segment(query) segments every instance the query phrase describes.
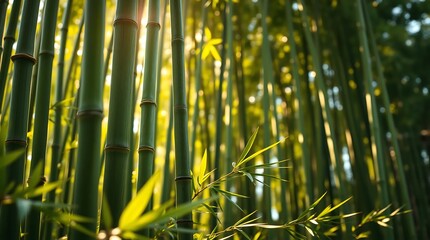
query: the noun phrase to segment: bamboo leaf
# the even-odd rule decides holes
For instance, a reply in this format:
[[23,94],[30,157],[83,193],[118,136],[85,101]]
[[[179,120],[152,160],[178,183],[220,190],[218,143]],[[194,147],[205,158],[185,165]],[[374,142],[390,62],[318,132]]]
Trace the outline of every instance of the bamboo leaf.
[[305,228],[312,237],[316,236],[315,235],[313,231],[313,230],[306,226],[304,226]]
[[168,211],[155,221],[150,225],[152,225],[164,223],[171,219],[172,218],[176,218],[184,215],[190,212],[200,206],[201,204],[213,201],[219,198],[217,197],[219,196],[213,196],[213,197],[205,199],[203,199],[187,203],[180,205],[173,209]]
[[285,139],[284,137],[284,139],[277,142],[269,146],[254,153],[250,156],[241,161],[236,164],[236,168],[239,168],[240,166],[253,159],[257,156],[266,151],[273,148],[277,145],[284,141]]
[[205,175],[207,164],[207,150],[205,150],[205,151],[200,164],[200,170],[198,180],[199,184],[202,185],[204,181],[205,177]]
[[205,27],[205,37],[210,40],[211,38],[212,40],[212,34],[209,28],[207,27]]
[[160,176],[159,172],[156,172],[139,191],[136,196],[126,207],[120,217],[119,226],[126,226],[132,223],[139,218],[139,217],[143,212],[147,206],[150,200],[153,193],[154,187]]
[[106,225],[107,230],[110,230],[112,227],[112,216],[109,204],[106,199],[106,197],[107,196],[103,195],[103,200],[104,204],[102,204],[102,213],[101,215],[103,219],[104,225],[105,227]]
[[23,154],[24,154],[25,151],[21,149],[22,150],[17,150],[6,154],[2,156],[1,155],[0,164],[0,169],[4,168],[15,161],[16,160]]
[[29,187],[29,192],[27,192],[27,196],[30,198],[45,194],[53,190],[62,185],[62,183],[61,181],[57,181],[59,182],[48,183],[33,190],[32,191]]
[[160,218],[168,207],[172,206],[174,200],[170,200],[165,203],[158,208],[142,215],[134,221],[127,224],[123,224],[123,226],[120,222],[119,228],[123,231],[136,231],[142,229],[147,226],[154,223],[156,219]]
[[217,49],[212,45],[208,45],[210,49],[211,55],[213,56],[215,60],[221,61],[221,56],[219,54]]
[[239,163],[244,160],[247,155],[252,147],[254,143],[256,137],[258,133],[259,128],[257,126],[257,128],[253,133],[247,142],[247,143],[239,158],[238,163]]

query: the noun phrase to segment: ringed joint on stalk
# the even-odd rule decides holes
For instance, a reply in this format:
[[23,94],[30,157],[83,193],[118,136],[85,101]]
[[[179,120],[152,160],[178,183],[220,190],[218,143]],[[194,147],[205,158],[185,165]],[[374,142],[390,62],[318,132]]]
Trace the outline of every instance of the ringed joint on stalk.
[[176,42],[176,41],[180,42],[184,42],[184,38],[181,36],[177,36],[179,37],[175,37],[172,39],[172,43]]
[[190,176],[177,176],[175,179],[175,181],[181,181],[192,180],[192,177]]
[[139,153],[145,151],[150,151],[154,153],[155,151],[154,147],[150,146],[148,146],[142,145],[144,146],[140,146],[138,150]]
[[148,104],[153,105],[156,107],[157,107],[157,105],[155,101],[151,99],[142,99],[140,103],[141,108],[144,104]]
[[54,57],[54,52],[52,51],[47,50],[43,50],[39,52],[39,56],[43,55],[47,55],[53,57]]
[[118,18],[114,20],[113,25],[115,26],[116,24],[123,23],[127,23],[133,25],[137,28],[138,28],[138,24],[135,20],[128,18]]
[[105,147],[105,151],[116,152],[129,152],[130,150],[130,148],[125,146],[117,145],[106,145]]
[[179,104],[174,106],[175,110],[178,109],[176,110],[181,110],[181,109],[183,110],[187,110],[187,106],[184,104]]
[[152,21],[148,21],[147,26],[146,24],[146,28],[148,28],[152,26],[158,29],[162,28],[161,27],[161,25],[157,22]]
[[34,64],[32,65],[36,64],[37,60],[32,55],[25,53],[17,53],[11,57],[11,59],[14,63],[14,61],[22,58],[22,59],[31,61]]
[[5,35],[3,39],[6,41],[8,39],[9,39],[15,42],[16,40],[14,36],[10,35],[6,35],[6,37]]
[[14,139],[9,139],[5,141],[6,144],[10,143],[20,145],[25,146],[27,145],[27,141],[26,140]]
[[100,110],[93,110],[89,109],[91,110],[85,110],[79,111],[76,115],[77,120],[78,118],[85,117],[93,116],[103,118],[103,112]]

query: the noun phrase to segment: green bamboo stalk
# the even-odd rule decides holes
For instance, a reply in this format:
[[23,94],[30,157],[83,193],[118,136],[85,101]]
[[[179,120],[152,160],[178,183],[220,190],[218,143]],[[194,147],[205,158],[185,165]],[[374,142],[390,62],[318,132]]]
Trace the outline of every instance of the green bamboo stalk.
[[[390,198],[388,194],[388,185],[386,175],[386,168],[382,143],[382,139],[378,113],[375,96],[372,86],[372,74],[370,53],[366,31],[366,26],[363,11],[362,0],[356,0],[357,8],[357,25],[361,50],[362,65],[363,69],[364,83],[366,91],[366,102],[370,127],[372,143],[372,153],[375,164],[377,182],[380,195],[380,207],[384,207],[390,205]],[[385,239],[394,239],[394,234],[392,228],[385,228],[384,231]]]
[[[77,120],[79,124],[78,135],[78,155],[77,164],[75,172],[75,181],[73,201],[73,205],[75,206],[74,213],[91,219],[93,220],[82,225],[95,234],[97,225],[98,201],[98,193],[100,161],[101,123],[103,115],[102,111],[103,81],[103,59],[105,19],[105,6],[106,2],[102,0],[97,1],[93,0],[86,0],[84,9],[86,18],[86,24],[84,38],[82,70],[82,76],[80,88],[79,108],[77,115]],[[74,240],[93,239],[93,237],[84,234],[72,228],[70,235],[70,239]]]
[[[264,127],[263,144],[265,147],[271,145],[271,135],[270,122],[271,120],[269,116],[270,106],[269,84],[273,81],[273,71],[271,63],[271,58],[266,19],[267,15],[267,10],[268,4],[267,0],[261,0],[260,3],[262,18],[261,24],[262,26],[262,45],[261,49],[263,69],[263,100],[262,105],[264,118],[263,129]],[[263,220],[268,222],[272,222],[271,208],[272,206],[271,194],[270,189],[271,181],[269,177],[265,176],[264,178],[264,182],[267,186],[263,188],[263,207],[262,205],[263,213]],[[263,152],[264,163],[266,164],[270,163],[271,153],[270,155],[270,150]],[[267,168],[263,170],[265,175],[271,175],[271,168]]]
[[[3,101],[9,68],[13,44],[15,43],[15,38],[18,20],[22,1],[20,0],[15,0],[12,5],[8,26],[5,33],[3,50],[3,54],[1,59],[0,72],[0,109],[2,109]],[[2,115],[0,119],[3,121],[4,116]]]
[[9,2],[8,0],[4,0],[0,1],[0,60],[3,52],[3,42],[2,44],[3,38],[4,28],[5,24],[6,16],[7,9]]
[[[243,36],[242,15],[237,13],[237,33],[236,35],[238,39],[236,41],[240,49],[240,53],[239,57],[235,59],[237,68],[236,75],[236,87],[238,99],[238,108],[241,136],[241,150],[245,147],[246,142],[248,139],[248,130],[247,111],[246,113],[247,106],[247,102],[245,98],[245,84],[247,80],[245,76],[244,69],[244,58],[245,50]],[[242,194],[249,197],[241,200],[244,212],[243,217],[251,213],[255,209],[255,188],[252,182],[248,179],[244,179],[242,184],[240,186]],[[249,235],[253,235],[253,228],[247,228],[243,230]],[[238,4],[238,9],[242,9],[243,1]],[[253,162],[248,162],[246,167],[252,166]],[[208,153],[208,157],[210,156]]]
[[118,1],[116,13],[116,18],[114,22],[114,34],[111,89],[109,109],[108,127],[105,147],[106,155],[104,182],[104,193],[106,201],[102,204],[109,204],[111,211],[113,228],[118,225],[119,218],[125,206],[125,193],[126,177],[128,169],[128,156],[130,149],[130,142],[131,126],[130,122],[132,99],[134,70],[135,52],[135,43],[137,39],[137,31],[138,25],[136,21],[137,13],[137,0],[131,1]]
[[[397,172],[400,184],[400,196],[401,204],[405,206],[406,209],[412,209],[411,202],[409,196],[409,192],[405,175],[405,171],[398,140],[398,133],[396,128],[394,122],[393,116],[390,110],[390,101],[386,85],[386,81],[383,72],[383,68],[380,59],[375,39],[373,35],[372,25],[369,18],[368,13],[368,7],[362,6],[362,12],[365,19],[365,24],[369,38],[369,42],[373,51],[373,55],[376,61],[376,68],[378,76],[377,80],[381,89],[382,100],[384,108],[387,109],[386,116],[388,124],[388,128],[391,134],[391,141],[395,154],[395,163],[398,170]],[[414,222],[412,214],[406,214],[404,218],[406,222],[406,234],[410,240],[418,239],[417,238]],[[363,5],[367,3],[362,2]]]
[[[73,174],[76,164],[77,148],[72,145],[76,142],[78,127],[76,118],[75,118],[78,107],[79,97],[79,89],[78,89],[71,109],[69,113],[69,118],[71,121],[67,126],[64,132],[63,140],[61,145],[63,150],[60,152],[62,161],[61,165],[61,171],[63,182],[62,188],[65,189],[59,194],[57,202],[63,203],[68,205],[72,205],[73,191],[74,189],[72,180],[74,176]],[[67,235],[68,231],[68,227],[64,226],[58,229],[57,236]],[[66,156],[64,147],[69,144],[70,148],[68,154]]]
[[193,127],[191,135],[191,166],[194,166],[195,150],[195,145],[198,125],[199,109],[199,104],[201,85],[202,61],[203,43],[204,43],[207,14],[207,10],[206,1],[203,0],[201,4],[201,39],[196,49],[197,49],[198,53],[196,57],[195,76],[195,92],[194,105],[192,121],[192,125]]
[[[134,168],[135,164],[135,159],[134,157],[136,149],[138,134],[133,132],[134,119],[136,107],[137,100],[137,92],[141,85],[143,81],[141,77],[138,83],[138,87],[136,89],[136,79],[138,75],[137,71],[138,55],[140,47],[139,41],[141,34],[141,21],[143,16],[143,12],[145,5],[145,0],[138,0],[137,9],[137,18],[138,28],[136,36],[137,39],[135,47],[135,53],[133,82],[132,85],[133,86],[132,97],[132,102],[130,118],[131,133],[130,136],[130,149],[128,159],[128,169],[126,179],[125,202],[128,203],[131,199],[133,195],[132,188],[133,188],[132,183],[132,175]],[[141,76],[143,75],[141,70]]]
[[[232,168],[232,163],[234,162],[233,155],[233,116],[232,112],[233,104],[233,76],[235,69],[234,62],[233,27],[233,5],[232,0],[228,0],[226,8],[227,36],[227,56],[228,60],[227,85],[227,92],[225,110],[225,128],[226,132],[225,141],[226,145],[225,164],[225,170],[224,174],[231,172]],[[224,228],[225,230],[228,226],[232,226],[237,218],[234,215],[234,210],[232,205],[229,201],[225,201],[224,212]],[[227,180],[226,185],[226,191],[232,191],[232,182]],[[222,71],[220,74],[224,74]]]
[[[222,123],[222,119],[224,115],[223,106],[223,101],[222,97],[224,78],[224,73],[226,65],[226,41],[225,41],[227,34],[227,27],[226,23],[227,19],[226,14],[226,7],[224,7],[222,11],[223,21],[223,30],[221,48],[221,62],[219,79],[218,83],[218,87],[216,91],[216,114],[215,133],[216,131],[215,138],[215,147],[214,145],[215,153],[213,168],[214,170],[214,175],[213,179],[215,180],[220,178],[221,174],[220,173],[221,166],[220,162],[221,154],[221,142],[223,130]],[[210,228],[213,229],[217,226],[217,221],[216,216],[211,217]],[[215,213],[219,209],[214,209]],[[216,86],[216,84],[213,85]]]
[[[169,110],[169,115],[168,126],[166,134],[165,149],[165,159],[163,169],[163,184],[162,191],[160,199],[160,204],[164,203],[170,199],[170,194],[172,185],[172,181],[170,165],[170,157],[172,137],[173,115],[173,96],[172,87],[170,83]],[[167,9],[169,2],[168,0],[161,1],[162,6],[161,19],[161,31],[159,39],[158,50],[158,54],[157,75],[158,75],[156,99],[160,102],[161,82],[163,62],[164,44],[164,40],[166,29],[166,23]],[[159,108],[156,108],[156,112],[157,116],[155,120],[155,130],[154,145],[156,150],[157,146],[157,142],[159,134],[159,130],[158,130],[160,126],[158,121],[160,114]]]
[[160,28],[159,19],[159,1],[149,0],[148,11],[147,36],[145,58],[143,89],[141,103],[141,121],[139,155],[139,167],[137,188],[139,189],[143,186],[153,173],[154,164],[155,148],[154,144],[155,138],[155,126],[156,110],[156,94],[157,90],[156,88],[158,80],[157,78],[158,48],[159,41],[158,37]]
[[[14,62],[14,70],[12,90],[8,133],[6,140],[6,152],[12,152],[16,150],[25,150],[27,142],[27,129],[29,105],[29,96],[31,75],[33,66],[36,61],[33,56],[35,35],[39,5],[39,0],[30,1],[25,0],[16,52],[12,59]],[[16,204],[12,204],[2,206],[0,218],[0,239],[19,239],[20,235],[20,220],[17,215],[17,208]],[[24,165],[26,158],[25,153],[8,167],[6,178],[8,182],[16,183],[19,188],[22,185],[24,176]]]
[[64,80],[65,84],[63,92],[63,98],[66,99],[68,95],[72,96],[74,95],[73,90],[73,88],[71,92],[69,88],[73,87],[73,80],[72,75],[74,71],[78,68],[77,60],[77,53],[80,47],[81,37],[85,20],[85,11],[83,15],[82,15],[80,23],[79,22],[79,27],[78,32],[74,41],[74,46],[71,55],[71,59],[69,60],[69,64],[67,72]]
[[[138,176],[137,189],[141,189],[152,175],[154,170],[155,148],[155,134],[157,111],[156,97],[157,91],[158,73],[158,55],[159,33],[160,27],[159,20],[160,4],[159,0],[150,0],[148,3],[148,12],[147,35],[145,57],[144,76],[142,97],[140,105],[141,109],[141,121],[139,150],[139,159]],[[148,205],[147,210],[152,209],[152,200]],[[149,231],[145,228],[144,235],[150,235]]]
[[[60,44],[60,48],[57,63],[57,76],[56,83],[55,102],[58,103],[63,99],[63,95],[64,62],[68,31],[69,23],[73,1],[74,0],[68,0],[63,12],[61,34]],[[55,107],[54,131],[52,143],[50,174],[48,180],[52,182],[57,181],[58,177],[58,165],[60,162],[60,155],[62,128],[62,108],[61,103]],[[54,227],[54,222],[46,222],[43,234],[44,239],[48,240],[52,238],[52,231]],[[48,193],[46,200],[48,202],[55,202],[55,190]]]
[[171,175],[170,164],[171,160],[170,156],[172,139],[173,121],[173,89],[171,88],[170,100],[169,111],[169,116],[168,125],[166,133],[166,145],[165,149],[166,149],[164,165],[163,172],[163,182],[162,186],[163,186],[162,190],[161,203],[164,203],[170,199],[171,185]]
[[311,161],[309,151],[308,140],[304,125],[304,106],[301,94],[301,80],[299,74],[299,69],[297,59],[298,59],[295,40],[294,37],[293,17],[291,9],[292,5],[290,0],[286,0],[286,18],[288,30],[288,40],[290,48],[290,63],[292,67],[292,74],[294,83],[293,88],[295,99],[298,105],[297,110],[296,121],[299,133],[301,135],[301,139],[299,141],[301,147],[301,151],[302,159],[304,165],[306,180],[305,178],[307,195],[306,198],[306,205],[309,205],[310,202],[315,200],[313,189],[314,189],[312,180],[311,165]]
[[[176,166],[176,176],[175,180],[176,184],[176,204],[178,205],[186,203],[191,201],[191,186],[190,165],[189,151],[188,134],[188,117],[186,101],[186,96],[184,58],[184,38],[182,18],[182,0],[173,0],[170,2],[171,10],[172,62],[173,73],[174,119],[174,127]],[[193,229],[192,214],[188,214],[177,219],[178,228]],[[188,239],[192,239],[192,233],[186,232],[178,233],[178,240]]]
[[[52,67],[54,55],[54,44],[59,0],[48,0],[45,5],[41,36],[41,42],[38,60],[38,79],[36,89],[34,128],[32,151],[32,159],[31,163],[30,176],[39,164],[40,164],[44,170],[45,164],[47,144],[48,122],[49,114],[50,96],[52,73]],[[40,212],[36,209],[32,209],[27,219],[26,228],[28,239],[40,239]],[[34,199],[36,201],[42,201],[42,195]],[[42,176],[44,171],[42,169]]]
[[[329,149],[331,164],[335,171],[334,179],[335,181],[335,185],[339,192],[339,200],[348,198],[344,183],[344,173],[342,168],[343,164],[340,154],[338,145],[339,143],[336,136],[333,118],[329,104],[329,100],[327,94],[327,88],[323,79],[323,75],[321,65],[320,58],[318,54],[318,47],[311,34],[311,29],[308,22],[307,12],[307,8],[302,0],[297,2],[302,5],[301,14],[306,40],[309,47],[313,62],[314,69],[316,74],[315,79],[317,94],[317,100],[322,109],[322,114],[324,122],[324,129]],[[346,228],[342,226],[342,233],[347,235],[350,230],[350,224],[346,221]],[[340,207],[341,214],[346,212],[345,205]]]

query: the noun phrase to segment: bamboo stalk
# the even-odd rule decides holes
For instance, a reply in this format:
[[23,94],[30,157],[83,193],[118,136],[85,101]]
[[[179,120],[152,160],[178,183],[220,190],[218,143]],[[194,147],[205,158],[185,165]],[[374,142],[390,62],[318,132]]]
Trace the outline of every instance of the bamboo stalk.
[[[11,56],[13,44],[15,43],[15,38],[18,21],[22,0],[15,0],[12,5],[9,22],[6,31],[4,38],[4,45],[2,49],[3,54],[1,59],[0,72],[0,109],[3,109],[2,104],[3,106],[3,101],[9,68],[11,60],[10,58]],[[4,117],[2,114],[0,119],[2,122]]]
[[116,18],[114,22],[114,32],[111,88],[109,111],[108,126],[105,151],[106,155],[104,182],[104,193],[106,201],[102,204],[109,204],[111,211],[113,228],[118,225],[120,215],[125,206],[125,193],[127,181],[128,163],[128,157],[130,149],[130,138],[131,128],[130,119],[131,113],[133,85],[135,53],[135,43],[137,39],[137,31],[138,25],[136,21],[137,9],[137,0],[131,1],[118,1],[116,13]]
[[[224,174],[231,172],[234,160],[233,155],[233,116],[232,112],[233,104],[233,79],[235,70],[234,61],[234,49],[233,36],[234,32],[233,25],[233,4],[231,0],[228,0],[226,8],[227,38],[227,56],[228,62],[227,69],[227,93],[225,107],[225,127],[226,133],[225,140],[226,146],[225,163],[225,169]],[[232,203],[226,200],[224,208],[224,230],[228,227],[233,225],[236,219],[235,214]],[[226,190],[231,193],[233,185],[231,181],[226,181]],[[224,72],[219,73],[224,75]]]
[[[34,47],[34,43],[39,5],[39,0],[33,0],[31,1],[25,1],[22,15],[21,26],[17,45],[16,54],[11,58],[14,62],[14,69],[9,122],[9,126],[6,141],[6,153],[18,150],[25,150],[27,142],[27,131],[29,104],[30,86],[32,68],[36,61],[33,55]],[[0,239],[19,239],[20,235],[20,220],[17,215],[17,208],[16,204],[10,204],[2,207],[0,214]],[[18,188],[22,186],[24,175],[24,166],[26,159],[25,153],[9,166],[7,170],[7,182],[16,183]]]
[[[263,100],[262,105],[264,118],[263,126],[264,132],[263,139],[263,143],[264,147],[271,145],[271,138],[270,119],[269,115],[270,107],[270,97],[268,88],[270,83],[273,82],[273,71],[271,63],[271,57],[268,36],[268,31],[266,22],[268,2],[265,0],[260,1],[261,6],[262,20],[261,24],[263,29],[262,38],[263,40],[261,49],[263,69]],[[266,186],[263,187],[263,207],[262,205],[263,212],[263,219],[268,222],[272,222],[271,208],[272,206],[271,192],[270,191],[271,181],[269,177],[265,176],[264,178],[264,182]],[[269,164],[271,156],[270,150],[263,152],[264,164]],[[267,168],[263,170],[265,175],[271,175],[271,168]]]
[[[54,56],[54,44],[59,0],[51,0],[46,2],[41,35],[41,42],[38,60],[38,78],[36,90],[34,129],[32,149],[32,159],[31,163],[30,176],[40,163],[42,167],[42,176],[44,172],[46,155],[47,143],[48,126],[49,110],[53,60]],[[37,209],[33,209],[28,216],[26,226],[27,234],[27,238],[36,240],[40,238],[40,214]],[[34,199],[36,201],[42,201],[42,195]]]
[[[147,35],[145,57],[143,89],[141,101],[140,105],[141,109],[141,122],[139,148],[139,161],[137,189],[140,190],[152,175],[154,170],[155,146],[155,135],[157,111],[157,101],[156,97],[157,91],[158,73],[158,50],[160,25],[159,20],[160,8],[160,4],[159,0],[150,0],[148,3],[148,12]],[[152,207],[152,200],[148,205],[146,211],[150,210]],[[150,234],[147,228],[145,230],[144,235],[149,236]]]
[[3,38],[4,28],[5,24],[6,16],[7,9],[9,2],[8,0],[4,0],[0,1],[0,60],[3,52],[3,42],[2,44]]
[[[390,198],[388,194],[388,187],[386,174],[387,174],[382,144],[382,139],[380,127],[378,110],[376,103],[375,95],[372,86],[372,74],[370,62],[371,60],[366,31],[366,26],[364,18],[362,2],[361,0],[357,0],[357,25],[360,43],[362,63],[363,68],[364,84],[366,92],[366,105],[368,113],[372,143],[372,153],[376,171],[376,179],[377,179],[380,201],[380,208],[384,207],[390,204]],[[385,239],[394,239],[394,235],[393,230],[388,227],[383,230]]]
[[156,100],[156,94],[157,90],[156,88],[158,80],[157,78],[158,48],[158,37],[160,28],[159,19],[159,1],[150,0],[148,8],[147,39],[146,45],[145,60],[144,74],[143,89],[141,103],[141,121],[139,155],[139,164],[138,183],[137,188],[139,189],[143,186],[153,173],[154,164],[155,148],[154,144],[155,138]]
[[[73,0],[68,0],[64,9],[62,20],[61,36],[60,43],[60,48],[58,57],[57,62],[57,76],[56,83],[55,102],[58,103],[63,99],[64,73],[64,62],[67,39]],[[62,121],[63,107],[59,103],[55,108],[54,130],[52,143],[51,162],[50,170],[49,181],[53,182],[58,180],[59,165],[61,161],[60,159],[61,141],[63,131],[62,126]],[[44,239],[48,240],[52,238],[53,230],[55,227],[55,222],[46,222],[43,234]],[[46,202],[55,202],[55,195],[56,197],[55,189],[47,194]]]
[[[80,88],[79,108],[77,113],[78,129],[78,155],[75,173],[75,183],[73,197],[74,213],[91,219],[93,220],[82,225],[92,232],[96,233],[98,206],[98,192],[100,165],[101,122],[103,116],[102,109],[103,60],[105,17],[105,1],[86,0],[84,9],[86,18],[86,24],[84,36],[83,56],[82,67],[82,76]],[[69,238],[75,240],[93,239],[93,237],[84,234],[72,228]]]
[[[393,116],[390,110],[390,101],[386,85],[386,81],[383,72],[382,65],[380,59],[379,54],[376,47],[376,43],[373,34],[372,25],[369,18],[368,13],[368,7],[362,5],[362,12],[366,26],[367,31],[371,48],[373,51],[373,55],[376,60],[376,67],[378,78],[377,77],[378,84],[381,88],[382,99],[384,108],[388,110],[385,112],[388,125],[388,128],[391,134],[391,141],[395,154],[395,163],[398,170],[398,175],[400,186],[400,196],[401,204],[405,206],[406,209],[412,209],[411,202],[409,196],[407,182],[405,174],[404,166],[400,149],[398,139],[398,132],[396,128],[394,123]],[[406,223],[406,236],[412,240],[417,239],[416,231],[414,222],[412,214],[408,214],[404,216]],[[367,3],[362,2],[363,5]]]
[[[178,205],[186,203],[191,201],[191,186],[190,165],[189,153],[188,132],[188,114],[186,102],[186,97],[184,57],[184,39],[182,13],[182,0],[172,0],[170,3],[171,16],[172,56],[173,80],[174,112],[174,129],[175,145],[176,167],[176,176],[175,180],[176,184],[176,204]],[[191,213],[177,219],[178,228],[192,229],[193,225]],[[192,234],[188,232],[178,233],[178,240],[188,239],[192,239]]]
[[199,110],[200,112],[199,104],[201,85],[202,63],[202,59],[203,45],[205,38],[205,33],[207,14],[207,10],[206,1],[202,1],[201,5],[201,39],[196,48],[198,52],[196,57],[195,76],[195,91],[194,106],[192,120],[192,127],[193,125],[191,136],[191,153],[190,157],[192,167],[194,166],[195,152],[196,135],[197,135],[198,124]]

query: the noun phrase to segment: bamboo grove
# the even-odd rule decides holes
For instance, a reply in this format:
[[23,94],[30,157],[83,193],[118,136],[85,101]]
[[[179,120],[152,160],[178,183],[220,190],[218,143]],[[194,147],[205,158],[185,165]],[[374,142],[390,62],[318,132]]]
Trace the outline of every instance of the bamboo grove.
[[424,105],[429,102],[430,75],[426,70],[426,49],[430,51],[430,3],[423,1],[400,1],[396,6],[385,1],[287,0],[162,0],[86,0],[0,0],[0,239],[313,239],[430,239],[430,209],[429,118]]

